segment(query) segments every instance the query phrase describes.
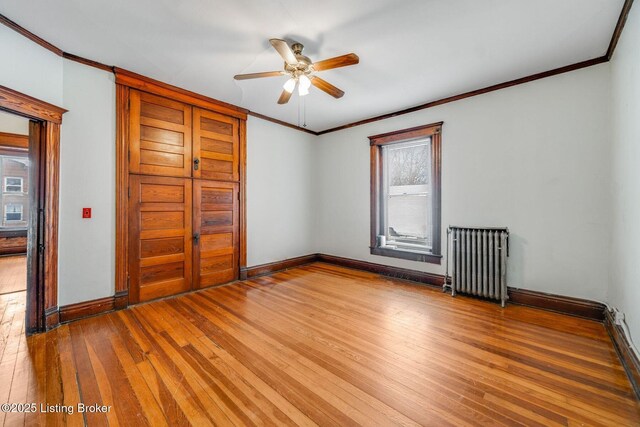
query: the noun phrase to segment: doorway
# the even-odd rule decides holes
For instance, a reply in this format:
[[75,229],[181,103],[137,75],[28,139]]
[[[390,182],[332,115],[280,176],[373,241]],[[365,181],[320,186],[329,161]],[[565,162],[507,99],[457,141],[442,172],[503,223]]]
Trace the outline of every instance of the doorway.
[[[29,120],[20,116],[0,111],[0,295],[5,295],[22,292],[26,294],[27,280],[27,248],[31,199],[32,194],[30,190],[31,173],[31,166],[29,156]],[[17,299],[24,299],[26,295],[16,295]]]
[[[0,111],[7,122],[15,119],[20,132],[7,132],[17,136],[5,138],[5,145],[9,146],[13,140],[13,148],[6,148],[9,175],[0,179],[0,190],[6,202],[0,203],[0,222],[6,225],[7,238],[18,239],[12,244],[18,252],[25,251],[23,242],[26,238],[26,256],[24,262],[17,260],[12,268],[0,266],[3,271],[13,271],[15,288],[20,288],[20,281],[24,280],[27,288],[5,295],[12,295],[23,292],[26,311],[24,322],[26,334],[43,331],[58,325],[59,317],[57,302],[57,260],[60,136],[60,126],[64,109],[0,85]],[[24,135],[28,135],[26,148],[24,140]],[[25,120],[29,129],[25,133]]]

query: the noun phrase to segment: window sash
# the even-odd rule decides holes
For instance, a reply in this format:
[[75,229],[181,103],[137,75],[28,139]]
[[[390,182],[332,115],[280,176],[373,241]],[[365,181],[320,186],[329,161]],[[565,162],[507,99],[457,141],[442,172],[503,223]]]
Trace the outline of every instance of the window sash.
[[24,181],[22,177],[4,177],[4,192],[18,192],[23,193]]
[[[441,260],[441,208],[440,204],[441,122],[436,124],[370,137],[371,153],[371,242],[370,246],[372,254],[440,264]],[[428,184],[421,188],[417,186],[399,189],[388,185],[389,176],[388,159],[385,155],[390,147],[407,148],[419,145],[429,142],[430,156],[428,168]],[[389,225],[394,222],[393,215],[389,216],[389,204],[395,197],[416,198],[424,198],[424,224],[428,231],[407,228],[401,235],[391,235]],[[379,236],[385,236],[385,245],[380,245]],[[413,225],[418,221],[409,221]],[[416,215],[423,215],[421,210]]]
[[19,204],[6,204],[5,207],[4,218],[5,222],[14,221],[18,222],[23,220],[23,205]]

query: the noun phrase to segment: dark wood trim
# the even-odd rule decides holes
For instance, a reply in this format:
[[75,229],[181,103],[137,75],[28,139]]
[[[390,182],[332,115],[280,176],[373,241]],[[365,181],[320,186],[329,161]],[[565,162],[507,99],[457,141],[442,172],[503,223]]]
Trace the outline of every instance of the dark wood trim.
[[511,303],[533,307],[589,319],[600,321],[604,320],[605,305],[601,303],[588,300],[564,296],[517,288],[508,287],[509,300]]
[[76,62],[93,67],[99,69],[112,73],[114,67],[89,59],[78,56],[67,52],[63,52],[62,55],[63,58]]
[[0,86],[0,109],[15,113],[26,117],[58,124],[62,123],[62,116],[67,110],[37,99],[25,94],[13,90],[4,86]]
[[[370,254],[436,264],[441,264],[441,161],[441,138],[443,121],[431,124],[409,128],[372,136],[369,137],[370,143]],[[378,246],[378,236],[382,230],[382,220],[384,213],[384,208],[381,202],[380,195],[383,191],[382,181],[383,159],[381,150],[383,146],[426,137],[431,137],[432,179],[432,217],[433,223],[432,234],[433,238],[432,245],[433,250],[432,254],[393,249]]]
[[368,137],[370,141],[370,145],[374,145],[378,146],[405,140],[409,140],[415,138],[434,136],[441,133],[441,129],[444,122],[440,121],[435,123],[389,132]]
[[366,124],[398,116],[426,109],[460,100],[530,82],[568,72],[577,70],[607,62],[608,58],[605,56],[600,57],[539,73],[475,90],[429,102],[405,109],[373,117],[317,132],[318,136],[333,132]]
[[171,98],[183,102],[244,120],[247,118],[248,110],[193,92],[146,77],[118,67],[114,67],[113,71],[116,77],[116,83],[150,93]]
[[[444,98],[401,110],[361,120],[321,131],[315,131],[297,126],[268,116],[215,100],[212,100],[234,110],[281,125],[317,136],[413,112],[464,99],[474,96],[498,90],[544,78],[600,64],[610,60],[624,28],[633,0],[626,0],[624,4],[607,52],[604,56],[580,62],[540,73],[501,83],[480,89]],[[85,58],[65,52],[27,30],[5,16],[0,14],[0,24],[3,24],[54,53],[68,59],[107,71],[111,71],[116,74],[124,72],[135,74],[117,67],[110,66]],[[188,91],[184,91],[193,96],[201,97],[209,100],[213,99]],[[173,86],[173,90],[180,89]],[[162,85],[171,86],[161,83]]]
[[13,256],[17,256],[26,255],[26,246],[22,247],[5,248],[0,250],[0,257]]
[[50,330],[58,326],[60,322],[59,317],[59,311],[57,306],[49,308],[45,310],[45,330]]
[[44,235],[44,250],[45,310],[57,308],[58,282],[58,231],[59,213],[60,141],[60,124],[49,122],[45,123],[45,138],[43,163],[44,169],[44,194],[45,194],[43,219]]
[[88,301],[61,306],[59,310],[59,319],[60,323],[65,323],[76,320],[109,312],[115,310],[114,297],[112,296]]
[[128,278],[128,192],[129,187],[128,136],[128,129],[129,123],[127,119],[127,112],[129,100],[129,88],[120,84],[116,84],[116,203],[116,228],[115,259],[115,288],[116,294],[120,292],[127,291],[129,287]]
[[616,324],[613,314],[610,310],[605,310],[604,323],[618,355],[638,399],[640,399],[640,361],[637,354],[633,350],[622,327]]
[[43,122],[30,121],[29,125],[30,133],[30,140],[29,157],[31,166],[29,183],[30,211],[27,245],[27,278],[26,301],[25,332],[30,333],[46,330],[47,321],[44,306],[45,302],[44,291],[45,284],[44,273],[44,260],[39,250],[39,246],[44,243],[43,217],[40,213],[44,202],[44,196],[41,191],[44,187],[43,175],[44,143],[45,135]]
[[317,254],[317,261],[338,265],[343,267],[366,271],[390,277],[417,282],[423,284],[434,286],[441,288],[444,280],[444,276],[436,274],[408,269],[379,264],[347,258],[324,254]]
[[[10,229],[8,230],[4,229],[0,231],[0,239],[4,239],[25,238],[28,234],[27,229]],[[16,246],[10,247],[0,248],[0,256],[15,255],[22,255],[26,254],[27,248],[26,244],[23,246]]]
[[0,132],[0,145],[2,148],[15,149],[19,151],[27,152],[29,147],[29,135],[24,135],[5,132]]
[[0,109],[32,119],[30,123],[29,156],[32,165],[30,179],[30,190],[31,204],[28,242],[27,246],[28,262],[26,314],[25,331],[29,333],[38,332],[56,326],[58,322],[57,294],[58,290],[58,246],[60,129],[63,115],[67,110],[0,85]]
[[118,291],[116,292],[114,298],[114,309],[116,310],[120,310],[126,308],[129,304],[129,294],[128,289],[124,289],[126,290]]
[[239,195],[241,204],[239,213],[240,217],[240,231],[239,266],[239,278],[242,274],[242,269],[246,268],[247,262],[247,193],[246,189],[247,161],[247,127],[246,120],[239,120],[239,137],[240,141],[239,154],[239,165],[240,169],[239,174],[240,178],[239,189]]
[[[606,306],[601,303],[584,299],[562,296],[524,289],[509,287],[508,291],[511,303],[533,307],[603,322]],[[324,254],[316,254],[317,261],[339,265],[344,267],[367,271],[391,277],[399,278],[425,284],[441,287],[444,281],[443,275],[395,267]]]
[[635,0],[625,0],[623,7],[618,20],[613,34],[609,45],[607,50],[606,55],[607,60],[611,60],[613,56],[616,47],[623,31],[625,24],[634,1]]
[[[222,111],[214,105],[202,101],[211,99],[195,94],[200,100],[186,96],[191,92],[176,88],[177,92],[172,91],[172,86],[146,78],[142,81],[135,83],[135,79],[137,75],[120,70],[121,79],[116,80],[116,211],[116,253],[115,284],[116,296],[122,294],[121,301],[116,301],[117,307],[122,308],[129,304],[130,273],[129,268],[129,245],[130,241],[129,230],[129,100],[132,89],[136,90],[140,87],[160,91],[152,93],[187,103],[195,101],[196,105],[229,116],[228,110]],[[246,137],[246,114],[237,111],[230,117],[245,117],[239,119],[239,189],[240,205],[239,220],[240,226],[238,266],[238,276],[246,265],[247,253],[246,172],[247,144]],[[136,296],[132,290],[131,301],[136,301]]]
[[39,37],[5,16],[0,13],[0,24],[3,24],[37,44],[59,56],[63,56],[63,51],[59,48]]
[[259,276],[270,274],[280,271],[296,267],[314,262],[318,260],[318,254],[312,254],[275,262],[263,264],[255,266],[241,268],[241,272],[240,276],[241,280],[244,280]]
[[262,114],[251,111],[248,111],[248,115],[267,121],[283,126],[310,134],[316,136],[320,134],[312,130],[291,124],[278,119],[273,118]]
[[23,237],[27,237],[28,233],[28,229],[4,229],[0,230],[0,238],[4,238]]
[[37,44],[55,54],[64,58],[103,70],[111,72],[113,71],[113,67],[66,52],[31,32],[0,13],[0,24],[3,24]]

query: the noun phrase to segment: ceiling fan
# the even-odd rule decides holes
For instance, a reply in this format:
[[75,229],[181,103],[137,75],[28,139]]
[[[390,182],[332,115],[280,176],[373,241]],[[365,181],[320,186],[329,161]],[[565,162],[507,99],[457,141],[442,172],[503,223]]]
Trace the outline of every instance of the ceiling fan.
[[236,75],[233,79],[240,80],[281,76],[290,76],[283,88],[283,92],[278,100],[278,104],[287,104],[297,85],[299,96],[308,95],[310,86],[312,85],[336,98],[342,98],[344,92],[316,75],[317,72],[347,66],[358,64],[360,59],[356,54],[352,53],[320,61],[314,63],[306,56],[302,55],[303,45],[299,43],[295,43],[290,46],[285,40],[277,39],[270,39],[271,44],[284,60],[284,70]]

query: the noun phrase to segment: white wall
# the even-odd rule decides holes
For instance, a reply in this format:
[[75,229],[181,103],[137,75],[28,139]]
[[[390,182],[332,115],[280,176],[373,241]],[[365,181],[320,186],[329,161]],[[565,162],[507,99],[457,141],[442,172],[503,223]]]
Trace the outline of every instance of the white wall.
[[12,133],[22,135],[29,135],[29,120],[23,117],[13,114],[2,111],[0,111],[0,132]]
[[0,85],[13,89],[58,106],[62,106],[63,64],[63,58],[43,48],[4,25],[0,25],[0,78]]
[[[59,306],[114,295],[115,258],[115,86],[113,74],[64,59],[64,106],[68,111],[64,116],[61,131],[59,255]],[[92,219],[83,219],[81,214],[83,206],[92,208]]]
[[613,220],[610,287],[608,302],[625,313],[627,322],[636,346],[640,343],[640,168],[640,50],[637,45],[640,38],[640,4],[632,8],[611,63],[613,135],[612,142],[612,169]]
[[507,226],[510,230],[511,254],[509,261],[508,282],[510,286],[604,301],[609,271],[609,165],[610,124],[609,103],[609,64],[603,64],[394,118],[325,135],[319,138],[317,179],[320,214],[316,237],[318,252],[443,274],[444,266],[369,255],[369,190],[370,182],[368,136],[444,120],[442,139],[442,238],[445,242],[447,225]]
[[316,145],[315,136],[249,116],[247,125],[247,265],[252,266],[314,253],[313,230],[315,213],[313,207],[314,200],[313,183],[315,159],[314,154]]
[[[248,266],[319,252],[440,273],[444,267],[369,255],[369,153],[367,136],[443,120],[443,224],[507,225],[512,230],[512,253],[509,285],[599,300],[605,300],[611,262],[616,262],[612,280],[631,284],[640,274],[632,261],[640,250],[630,238],[614,244],[614,252],[629,254],[610,262],[606,255],[610,249],[610,146],[610,64],[605,64],[316,138],[312,136],[251,117],[248,122]],[[69,109],[62,125],[59,300],[61,305],[113,294],[114,178],[115,91],[111,74],[62,59],[0,24],[0,55],[7,60],[0,62],[0,84]],[[613,164],[625,166],[616,172],[616,183],[637,179],[631,166],[638,134],[629,117],[637,116],[637,52],[634,60],[621,58],[613,82],[619,100],[617,120],[629,126],[620,130]],[[631,39],[637,36],[637,12],[635,8],[616,56],[632,58]],[[623,187],[615,197],[618,215],[638,208],[634,189]],[[634,290],[626,286],[611,292],[611,297],[623,302]],[[626,223],[616,222],[619,237],[637,215],[628,215]],[[81,207],[93,207],[93,219],[80,219]],[[635,92],[621,94],[632,87]]]

